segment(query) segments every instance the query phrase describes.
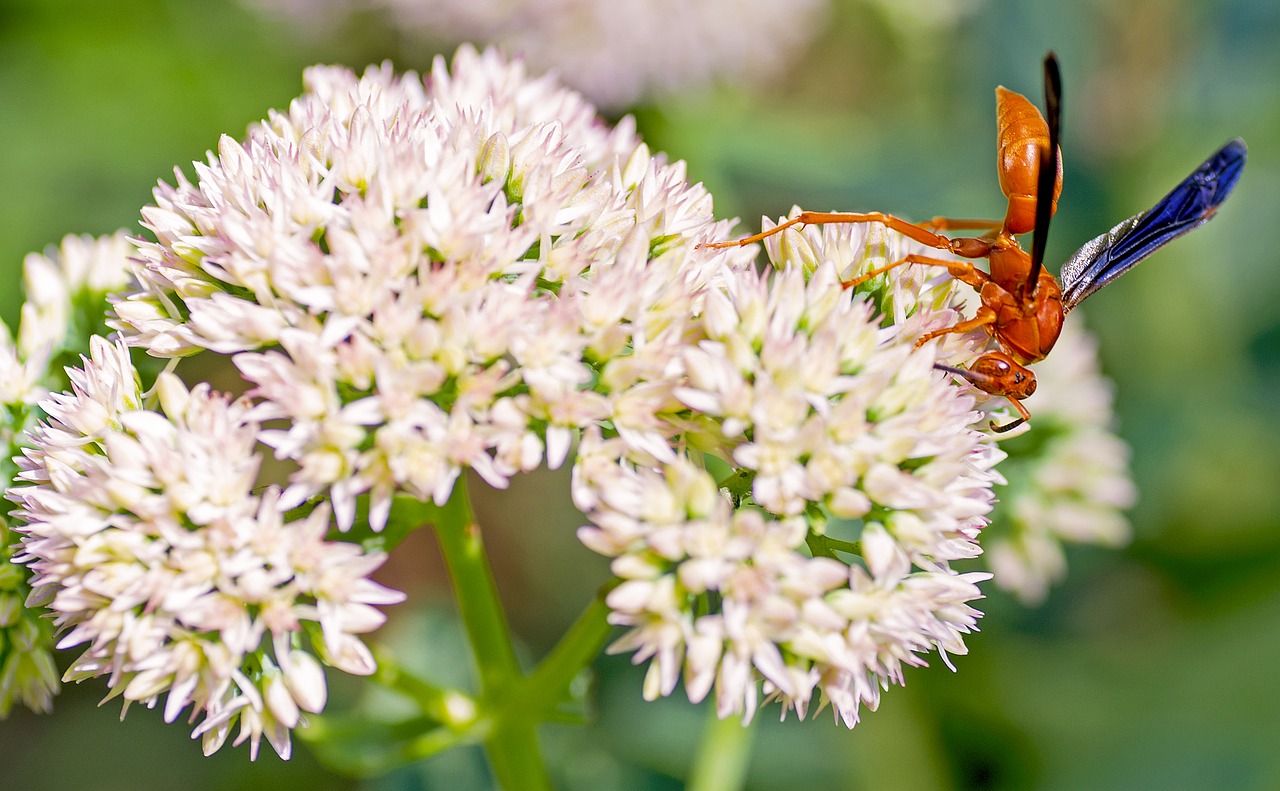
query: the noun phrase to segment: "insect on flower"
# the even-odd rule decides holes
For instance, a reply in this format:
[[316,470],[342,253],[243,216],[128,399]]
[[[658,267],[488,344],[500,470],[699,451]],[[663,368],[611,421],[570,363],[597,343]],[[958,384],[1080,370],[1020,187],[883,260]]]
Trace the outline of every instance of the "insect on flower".
[[[1061,192],[1062,174],[1058,145],[1061,104],[1061,80],[1056,57],[1050,52],[1044,60],[1045,117],[1025,96],[997,87],[997,131],[999,182],[1009,204],[1004,220],[961,220],[938,217],[919,225],[882,212],[804,212],[766,231],[740,240],[712,243],[708,247],[738,246],[758,241],[796,225],[877,222],[922,244],[968,259],[988,259],[987,273],[970,263],[912,254],[842,283],[849,289],[899,265],[912,264],[945,267],[951,276],[977,290],[981,303],[974,317],[921,336],[917,347],[941,335],[984,328],[1003,350],[983,354],[966,369],[935,365],[939,369],[960,376],[987,393],[1008,398],[1021,417],[992,430],[1006,432],[1031,418],[1021,400],[1035,392],[1036,378],[1025,366],[1044,359],[1058,340],[1065,314],[1091,294],[1119,277],[1166,243],[1208,221],[1231,192],[1242,171],[1247,147],[1239,137],[1228,142],[1150,209],[1127,219],[1086,244],[1062,266],[1061,284],[1042,266],[1049,224]],[[950,238],[937,232],[955,229],[987,230],[982,236]],[[1016,236],[1033,232],[1031,253],[1022,249]],[[1053,168],[1041,167],[1042,162],[1053,162]]]

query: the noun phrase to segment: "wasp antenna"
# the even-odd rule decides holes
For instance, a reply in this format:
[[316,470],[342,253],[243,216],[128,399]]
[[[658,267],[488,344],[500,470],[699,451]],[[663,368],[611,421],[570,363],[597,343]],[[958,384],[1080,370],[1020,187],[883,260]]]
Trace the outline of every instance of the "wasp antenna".
[[1032,293],[1037,285],[1047,244],[1047,236],[1053,208],[1053,196],[1058,177],[1059,126],[1061,113],[1061,77],[1055,54],[1051,51],[1046,56],[1044,63],[1045,115],[1048,128],[1048,147],[1040,150],[1036,207],[1033,231],[1030,272],[1026,286],[1027,294]]
[[965,369],[958,368],[938,363],[933,364],[934,369],[946,372],[960,377],[976,385],[980,381],[976,375]]

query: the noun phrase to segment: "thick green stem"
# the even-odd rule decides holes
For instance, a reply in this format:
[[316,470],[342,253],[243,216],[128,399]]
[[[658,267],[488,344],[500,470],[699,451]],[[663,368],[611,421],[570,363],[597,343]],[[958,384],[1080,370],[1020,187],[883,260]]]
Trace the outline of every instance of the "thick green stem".
[[458,609],[475,656],[483,698],[519,678],[520,670],[510,632],[483,544],[479,527],[475,522],[464,480],[460,478],[450,499],[441,509],[436,529],[442,551],[455,591]]
[[509,718],[497,724],[485,741],[485,749],[499,786],[504,791],[552,791],[552,786],[540,750],[536,730],[536,723],[528,718]]
[[508,705],[511,697],[521,691],[522,676],[510,632],[483,544],[479,528],[474,519],[464,481],[460,479],[449,502],[442,508],[436,528],[441,548],[453,585],[460,615],[467,633],[478,671],[482,717],[493,717],[492,729],[484,740],[485,748],[499,785],[507,791],[551,789],[551,785],[539,748],[536,731],[537,712],[523,706]]
[[708,706],[709,714],[687,786],[688,791],[740,791],[745,785],[751,742],[755,730],[749,725],[743,725],[740,719],[732,716],[724,719],[716,717],[714,701]]

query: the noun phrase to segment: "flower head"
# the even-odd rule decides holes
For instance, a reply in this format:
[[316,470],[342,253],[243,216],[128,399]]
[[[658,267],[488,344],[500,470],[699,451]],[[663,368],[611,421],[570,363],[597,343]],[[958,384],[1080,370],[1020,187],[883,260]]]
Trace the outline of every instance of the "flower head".
[[[661,458],[619,438],[588,435],[575,470],[575,499],[593,522],[579,532],[586,545],[614,558],[613,570],[624,582],[608,596],[614,622],[629,627],[612,651],[635,651],[635,661],[651,661],[645,696],[669,695],[683,673],[687,694],[696,701],[715,688],[719,713],[754,712],[760,694],[774,696],[803,716],[815,703],[830,704],[849,727],[858,722],[860,706],[876,707],[882,685],[901,681],[904,666],[923,664],[926,652],[965,653],[963,635],[975,628],[981,573],[957,574],[950,562],[979,555],[977,538],[992,505],[995,463],[1004,456],[985,432],[972,398],[932,368],[940,348],[913,344],[922,333],[954,318],[950,280],[911,266],[859,291],[841,289],[840,280],[916,251],[914,244],[877,226],[828,226],[784,233],[768,244],[776,273],[735,272],[707,295],[699,322],[700,339],[678,357],[682,380],[663,418],[685,426],[682,446],[701,448],[717,461],[704,463],[695,454]],[[967,338],[951,344],[948,360],[974,352],[977,343]]]
[[72,392],[54,395],[42,404],[49,418],[30,433],[32,446],[21,461],[23,484],[9,489],[16,504],[23,550],[17,559],[32,569],[32,603],[49,607],[60,632],[59,648],[83,647],[66,675],[67,681],[104,676],[114,695],[153,707],[166,694],[165,717],[171,722],[189,705],[205,718],[196,730],[210,753],[219,747],[236,719],[255,752],[263,735],[283,757],[289,754],[289,732],[303,711],[319,712],[325,702],[324,681],[315,658],[353,674],[372,673],[372,658],[358,636],[379,626],[385,617],[373,606],[398,602],[402,596],[366,578],[384,559],[352,543],[326,541],[329,513],[323,506],[300,518],[289,518],[272,488],[255,495],[259,459],[253,450],[259,428],[249,417],[249,404],[212,393],[205,384],[188,391],[173,375],[164,373],[156,386],[162,409],[148,410],[126,348],[96,338],[82,368],[71,372]]
[[727,233],[728,223],[715,222],[706,190],[686,183],[683,165],[650,154],[625,121],[610,130],[581,97],[545,78],[527,79],[522,66],[463,47],[450,69],[439,60],[427,81],[375,67],[360,77],[338,68],[311,68],[304,96],[251,130],[244,144],[225,138],[192,182],[178,172],[176,186],[161,185],[143,216],[157,241],[141,244],[143,288],[115,304],[127,341],[160,356],[183,355],[202,348],[233,355],[256,400],[252,418],[288,422],[261,439],[300,467],[282,498],[288,506],[327,492],[344,529],[354,520],[356,495],[371,492],[373,525],[381,527],[395,491],[444,502],[462,470],[470,468],[495,487],[545,461],[559,465],[579,427],[612,414],[641,441],[657,442],[647,426],[631,426],[614,393],[632,377],[667,364],[693,305],[719,266],[746,266],[751,253],[698,250],[696,244]]

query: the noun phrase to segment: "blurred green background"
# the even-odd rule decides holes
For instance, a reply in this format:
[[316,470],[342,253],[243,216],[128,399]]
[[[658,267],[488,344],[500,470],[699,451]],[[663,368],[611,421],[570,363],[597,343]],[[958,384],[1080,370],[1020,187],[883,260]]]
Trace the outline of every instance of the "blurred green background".
[[[1086,306],[1107,372],[1117,383],[1120,434],[1131,443],[1141,502],[1132,513],[1136,539],[1126,550],[1073,550],[1069,579],[1032,611],[993,590],[956,674],[941,666],[912,672],[853,733],[834,725],[825,713],[806,723],[758,723],[747,788],[1280,789],[1280,408],[1280,255],[1272,246],[1280,189],[1280,7],[1274,0],[1023,3],[1010,0],[842,0],[798,67],[774,84],[673,98],[635,110],[650,146],[688,160],[691,177],[709,184],[721,215],[742,216],[749,228],[792,207],[887,210],[909,217],[1003,215],[994,166],[994,86],[1000,83],[1040,100],[1040,58],[1052,47],[1063,65],[1065,186],[1047,257],[1058,262],[1087,239],[1154,202],[1223,141],[1240,134],[1251,156],[1238,191],[1211,225],[1169,248]],[[13,323],[21,258],[71,232],[102,233],[134,224],[156,181],[298,94],[302,67],[317,61],[361,66],[390,56],[402,67],[424,69],[431,57],[369,18],[328,39],[306,38],[229,0],[0,0],[0,260],[4,268],[0,312]],[[17,712],[0,725],[0,788],[484,789],[481,757],[465,750],[364,782],[329,773],[302,747],[287,765],[268,752],[253,765],[242,748],[203,759],[184,725],[163,726],[158,712],[136,711],[120,724],[115,703],[95,708],[103,688],[89,683],[65,690],[49,718]],[[546,650],[607,575],[605,563],[577,544],[565,477],[543,476],[480,503],[513,622],[533,657]],[[617,658],[599,661],[590,727],[547,729],[547,749],[566,788],[680,789],[707,713],[680,700],[643,704],[638,670]],[[416,602],[396,609],[392,628],[406,641],[428,644],[451,673],[465,673],[467,659],[453,639],[439,566],[426,533],[398,551],[386,574]]]

